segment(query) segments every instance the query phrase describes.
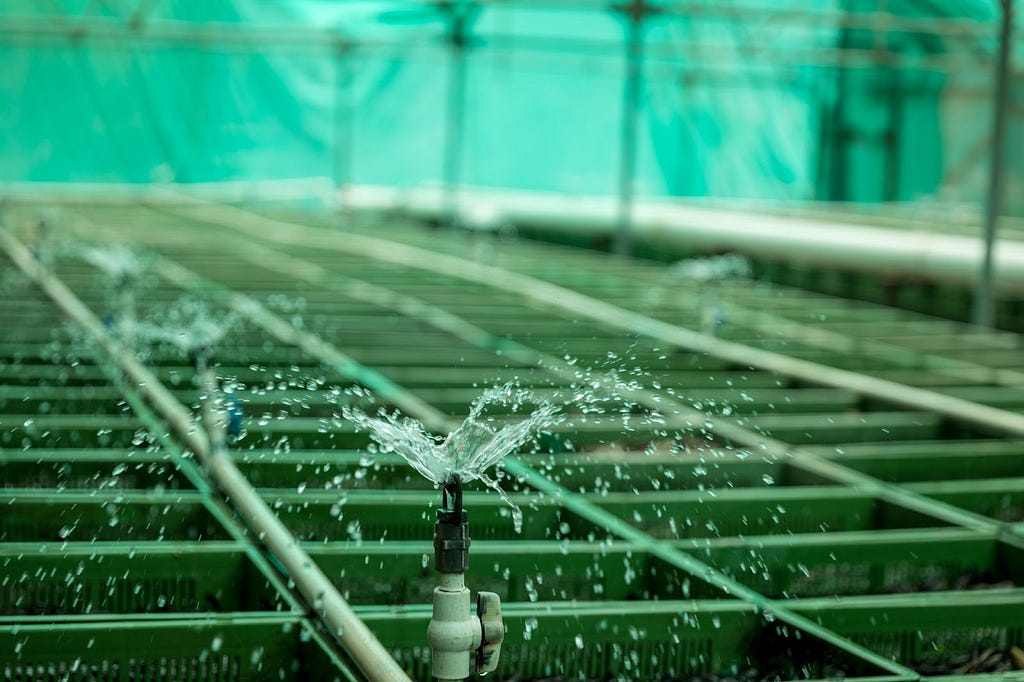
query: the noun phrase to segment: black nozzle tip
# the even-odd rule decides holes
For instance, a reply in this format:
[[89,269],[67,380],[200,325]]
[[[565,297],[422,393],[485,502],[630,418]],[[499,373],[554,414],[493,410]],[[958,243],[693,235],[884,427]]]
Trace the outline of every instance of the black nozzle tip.
[[457,474],[453,474],[442,486],[442,508],[453,513],[457,518],[463,514],[463,493],[461,477]]
[[468,550],[471,543],[468,532],[468,515],[463,506],[462,486],[461,477],[454,475],[442,485],[443,506],[437,512],[434,543],[435,551],[435,569],[441,573],[465,573],[468,567]]

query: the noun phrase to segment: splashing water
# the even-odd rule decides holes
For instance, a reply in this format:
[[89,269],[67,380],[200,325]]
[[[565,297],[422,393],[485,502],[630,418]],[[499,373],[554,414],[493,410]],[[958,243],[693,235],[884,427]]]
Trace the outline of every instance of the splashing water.
[[657,285],[650,288],[644,293],[641,300],[644,307],[649,311],[673,302],[672,295],[681,282],[689,281],[697,285],[700,297],[706,297],[708,290],[723,281],[749,279],[752,274],[750,262],[740,254],[725,254],[713,257],[682,260],[665,269]]
[[88,247],[82,251],[82,257],[88,262],[100,269],[113,279],[118,280],[126,279],[139,273],[142,268],[142,261],[133,251],[123,245],[116,245]]
[[691,259],[679,261],[670,268],[668,274],[682,278],[702,282],[730,279],[743,279],[751,276],[751,267],[749,261],[741,255],[735,254],[726,254],[702,259]]
[[198,300],[185,299],[153,316],[160,322],[150,321],[138,323],[136,332],[141,339],[153,343],[166,343],[174,346],[187,353],[204,348],[213,348],[220,342],[239,318],[238,313],[232,312],[219,316],[205,303]]
[[[367,431],[383,451],[397,454],[426,479],[437,485],[446,484],[458,473],[463,482],[479,480],[497,492],[513,508],[513,520],[516,532],[521,532],[522,513],[495,479],[486,473],[532,439],[543,429],[559,421],[560,408],[556,405],[531,399],[530,392],[507,384],[488,389],[475,400],[465,421],[443,440],[427,433],[422,424],[416,420],[382,410],[375,416],[369,416],[359,409],[348,405],[342,407],[342,415],[359,429]],[[492,425],[483,413],[488,406],[517,407],[524,403],[536,403],[540,406],[526,418],[517,422]]]

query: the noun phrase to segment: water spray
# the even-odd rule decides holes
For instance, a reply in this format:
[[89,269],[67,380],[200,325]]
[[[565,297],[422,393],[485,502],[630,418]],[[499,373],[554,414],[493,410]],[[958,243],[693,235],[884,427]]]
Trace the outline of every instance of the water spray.
[[137,330],[135,285],[141,269],[141,261],[130,249],[120,245],[103,247],[93,247],[84,251],[83,258],[107,274],[112,284],[113,294],[113,301],[109,312],[103,320],[109,332],[117,332],[120,341],[128,347],[132,346]]
[[749,277],[751,271],[749,262],[741,256],[734,254],[727,254],[704,259],[695,259],[682,261],[673,266],[671,273],[696,282],[698,290],[698,308],[701,331],[706,335],[717,336],[726,322],[725,306],[721,300],[719,288],[721,282],[732,279]]
[[467,679],[471,673],[484,674],[494,671],[497,667],[504,630],[499,596],[492,592],[478,591],[475,614],[471,607],[471,592],[465,585],[464,575],[468,568],[468,553],[471,542],[468,527],[468,513],[463,506],[462,479],[457,473],[442,485],[442,507],[438,509],[434,540],[435,556],[435,568],[440,575],[439,584],[433,591],[433,611],[427,634],[432,653],[432,675],[441,682]]

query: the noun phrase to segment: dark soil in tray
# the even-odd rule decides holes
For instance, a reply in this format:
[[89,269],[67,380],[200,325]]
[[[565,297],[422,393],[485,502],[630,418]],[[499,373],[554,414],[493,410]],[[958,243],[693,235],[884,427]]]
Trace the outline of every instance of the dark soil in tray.
[[1005,649],[991,648],[980,649],[953,657],[942,657],[926,658],[911,664],[911,668],[924,675],[956,675],[1005,672],[1020,670],[1024,670],[1024,651],[1015,645]]
[[936,576],[914,584],[905,583],[894,585],[887,592],[895,594],[923,592],[970,590],[1005,589],[1017,587],[1013,580],[1004,579],[997,575],[989,572],[968,571],[961,574],[952,579],[942,576]]

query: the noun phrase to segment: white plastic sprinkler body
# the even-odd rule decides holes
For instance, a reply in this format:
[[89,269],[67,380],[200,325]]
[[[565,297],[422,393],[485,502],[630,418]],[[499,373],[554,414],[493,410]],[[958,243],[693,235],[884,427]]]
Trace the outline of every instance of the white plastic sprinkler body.
[[700,303],[700,318],[701,330],[705,335],[717,336],[725,322],[725,313],[718,296],[716,280],[710,280],[701,284],[699,297]]
[[133,339],[136,323],[136,310],[133,278],[127,274],[120,275],[116,284],[118,316],[117,325],[121,342],[129,348],[134,346]]
[[[432,674],[440,682],[463,681],[473,673],[486,673],[496,670],[504,633],[499,596],[491,592],[479,592],[475,612],[471,605],[471,594],[464,581],[464,574],[468,566],[468,553],[469,543],[467,514],[462,507],[461,481],[455,476],[452,481],[444,486],[444,505],[438,512],[438,521],[435,527],[435,566],[440,575],[439,585],[434,589],[432,618],[428,627],[428,642],[432,650]],[[448,506],[449,492],[452,499],[452,507]]]

